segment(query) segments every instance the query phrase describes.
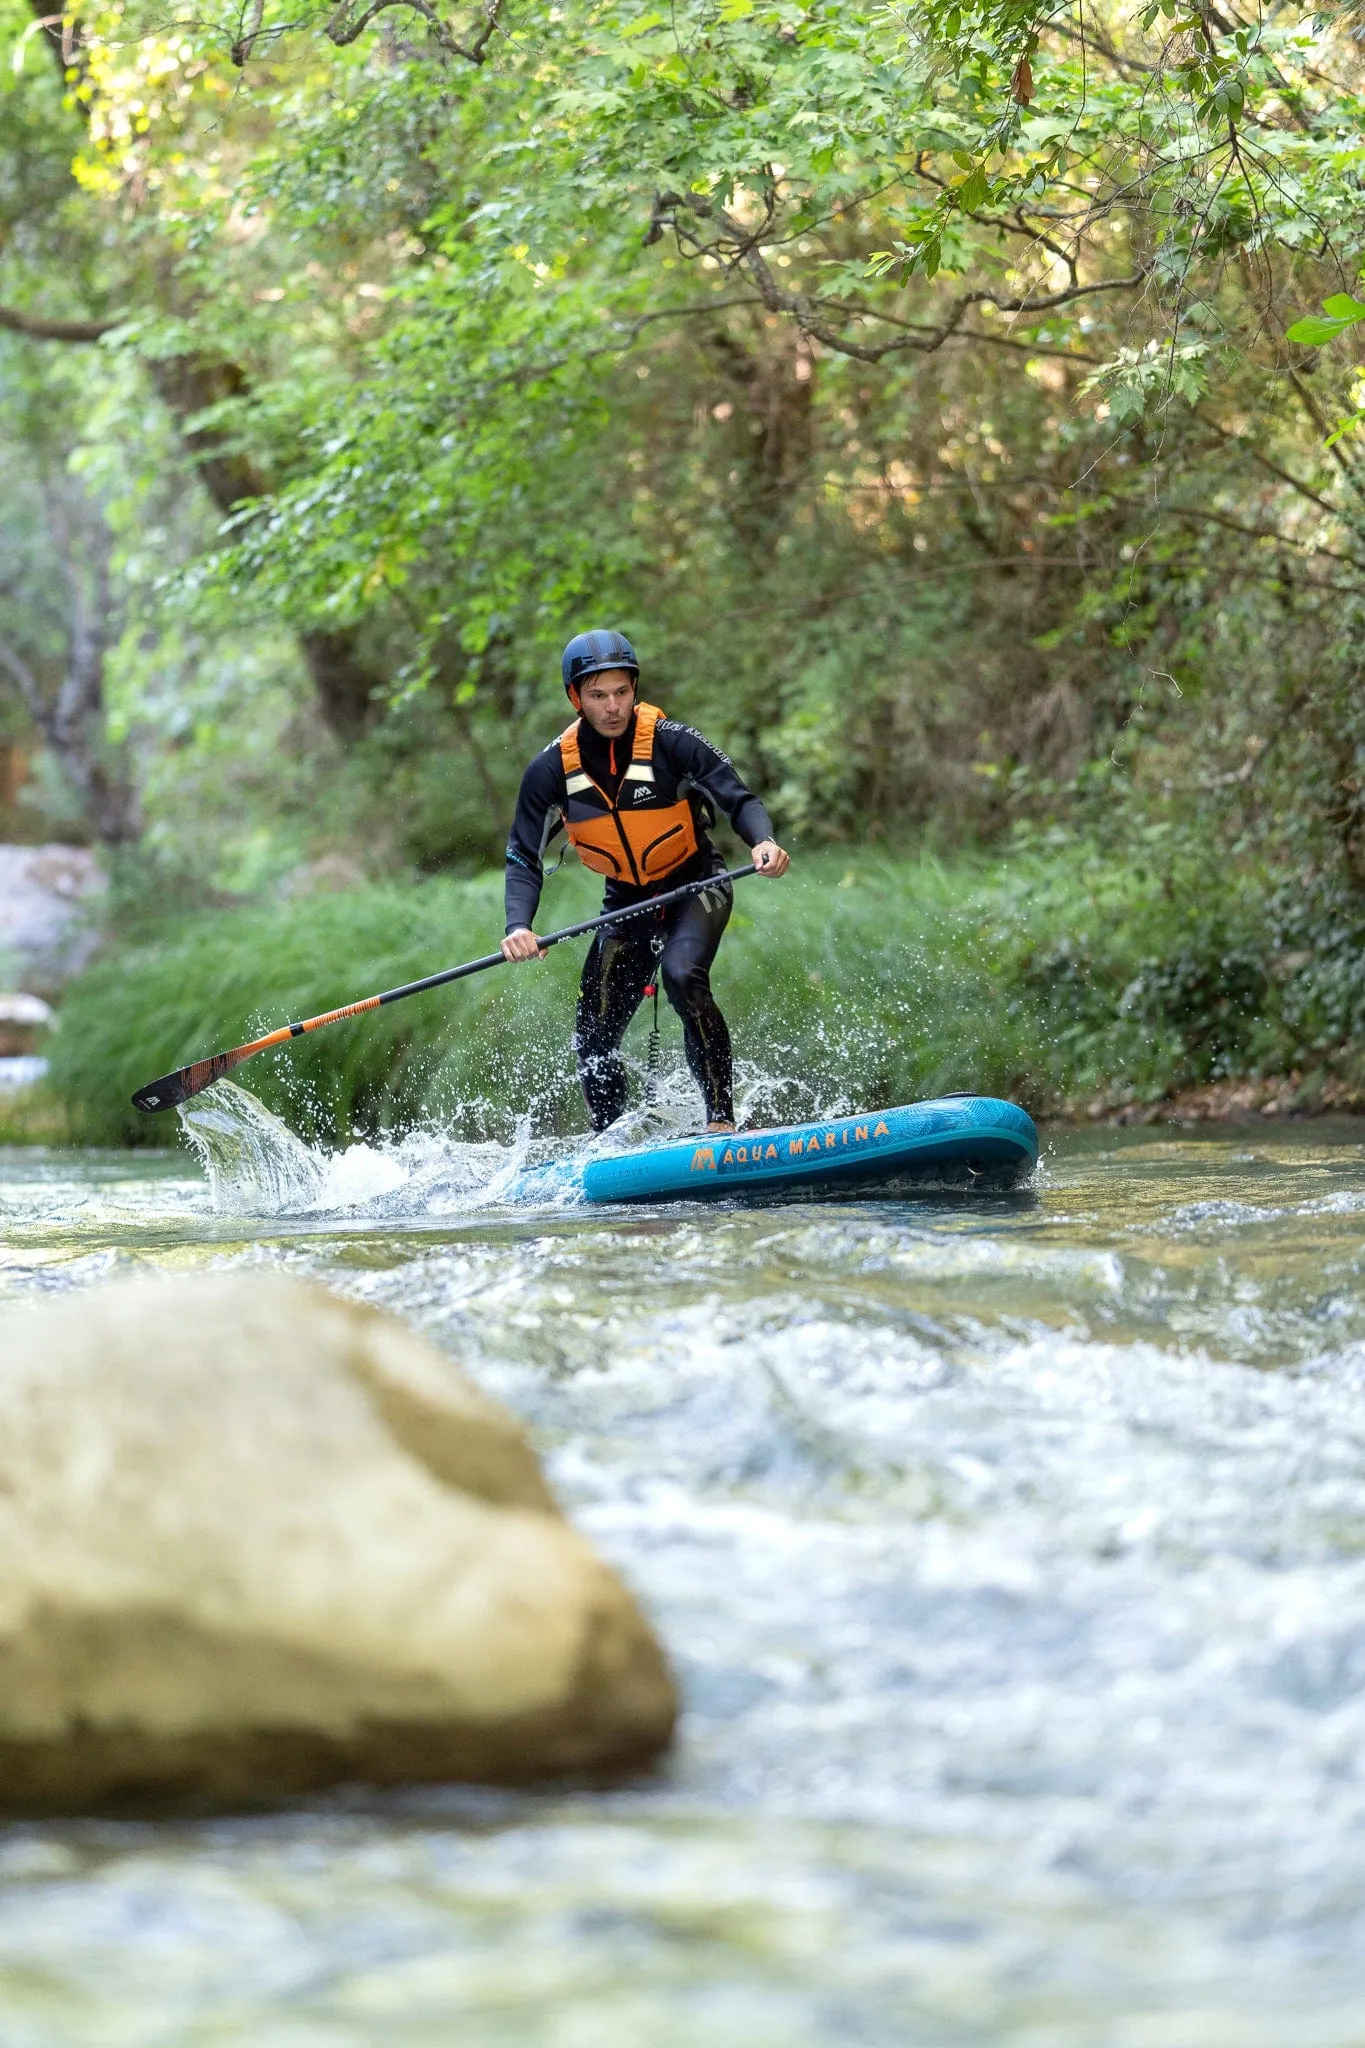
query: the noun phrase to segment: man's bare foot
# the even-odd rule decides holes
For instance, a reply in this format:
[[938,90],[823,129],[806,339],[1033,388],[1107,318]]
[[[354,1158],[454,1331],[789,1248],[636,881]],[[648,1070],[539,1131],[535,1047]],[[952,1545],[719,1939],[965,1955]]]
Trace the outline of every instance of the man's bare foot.
[[721,1121],[714,1121],[707,1124],[705,1128],[707,1134],[728,1133],[734,1133],[737,1127],[733,1122]]

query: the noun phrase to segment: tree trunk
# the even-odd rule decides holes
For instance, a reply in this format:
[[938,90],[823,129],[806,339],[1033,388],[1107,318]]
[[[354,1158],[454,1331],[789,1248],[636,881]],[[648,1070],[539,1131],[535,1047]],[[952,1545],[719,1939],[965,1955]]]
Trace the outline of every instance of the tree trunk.
[[[250,389],[245,370],[227,357],[197,352],[148,362],[147,367],[157,393],[176,422],[199,475],[214,505],[225,517],[244,501],[267,496],[276,482],[217,427],[192,424],[202,414]],[[364,658],[356,630],[343,628],[331,631],[305,630],[299,634],[300,648],[325,724],[345,744],[357,739],[367,725],[384,676]],[[84,66],[79,27],[52,14],[46,0],[29,0],[43,42],[52,54],[65,88],[68,65],[79,71]]]
[[[155,388],[176,421],[200,476],[216,508],[226,516],[245,501],[261,498],[270,492],[273,483],[246,452],[236,449],[215,426],[195,423],[206,411],[246,392],[249,383],[240,365],[197,353],[162,359],[148,364]],[[330,630],[304,629],[297,637],[325,724],[345,744],[363,734],[384,678],[363,656],[359,634],[352,628]]]
[[110,577],[111,537],[102,515],[85,497],[72,497],[66,478],[51,481],[45,492],[51,558],[60,575],[54,586],[65,594],[59,618],[66,655],[60,664],[29,658],[6,642],[0,642],[0,666],[11,676],[30,718],[82,802],[91,827],[101,844],[118,847],[136,843],[143,829],[140,802],[129,748],[108,741],[104,665],[119,628]]
[[371,716],[375,694],[384,678],[363,659],[358,634],[349,628],[331,632],[313,629],[299,633],[299,647],[311,678],[322,714],[330,730],[340,739],[347,742],[361,736]]
[[246,453],[231,448],[218,428],[190,423],[213,407],[239,396],[247,389],[247,378],[239,366],[228,361],[197,354],[152,360],[147,365],[156,391],[175,420],[186,447],[216,508],[226,516],[244,500],[260,498],[270,490],[270,481]]

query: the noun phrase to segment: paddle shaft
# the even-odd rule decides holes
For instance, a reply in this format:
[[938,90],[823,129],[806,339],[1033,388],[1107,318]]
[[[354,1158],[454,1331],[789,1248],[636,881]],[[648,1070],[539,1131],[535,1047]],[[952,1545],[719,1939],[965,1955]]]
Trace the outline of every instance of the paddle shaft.
[[[277,1029],[253,1041],[190,1064],[143,1087],[132,1096],[133,1105],[145,1113],[155,1113],[188,1100],[261,1051],[335,1023],[505,964],[505,955],[499,951]],[[718,884],[732,883],[758,871],[751,863],[677,887],[643,902],[606,913],[539,938],[542,951],[579,936],[647,915]]]

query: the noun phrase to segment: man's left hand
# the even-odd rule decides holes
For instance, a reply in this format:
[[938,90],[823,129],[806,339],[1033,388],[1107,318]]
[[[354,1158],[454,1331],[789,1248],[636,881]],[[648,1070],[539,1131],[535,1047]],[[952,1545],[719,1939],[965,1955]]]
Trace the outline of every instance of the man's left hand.
[[790,856],[773,840],[766,840],[753,846],[751,852],[756,871],[765,878],[775,879],[785,874],[790,865]]

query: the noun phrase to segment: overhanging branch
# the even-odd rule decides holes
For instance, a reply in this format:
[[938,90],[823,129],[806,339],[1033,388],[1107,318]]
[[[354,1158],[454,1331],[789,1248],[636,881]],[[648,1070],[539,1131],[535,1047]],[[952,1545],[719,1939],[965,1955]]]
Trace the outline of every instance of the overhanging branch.
[[430,0],[372,0],[356,15],[350,15],[350,0],[342,0],[326,26],[325,34],[336,46],[343,47],[355,41],[381,13],[395,6],[401,6],[421,16],[427,23],[438,46],[448,53],[476,66],[484,62],[490,42],[497,28],[503,0],[486,0],[481,28],[469,42],[460,42]]
[[[729,269],[746,271],[767,310],[793,319],[805,334],[835,352],[863,362],[876,363],[893,354],[909,352],[934,353],[956,334],[973,306],[990,306],[1002,313],[1038,315],[1096,295],[1141,288],[1150,274],[1145,266],[1127,277],[1088,284],[1074,283],[1055,293],[1006,298],[985,289],[959,294],[938,324],[913,331],[903,330],[884,342],[857,342],[832,323],[823,304],[801,292],[787,290],[778,283],[759,246],[767,222],[751,232],[724,209],[699,194],[667,192],[656,199],[646,240],[647,245],[671,228],[683,248],[695,255],[709,255]],[[719,231],[709,239],[691,230],[682,217],[688,213]]]
[[127,314],[92,320],[70,320],[30,314],[17,309],[0,306],[0,328],[34,339],[80,344],[94,343],[126,322]]

